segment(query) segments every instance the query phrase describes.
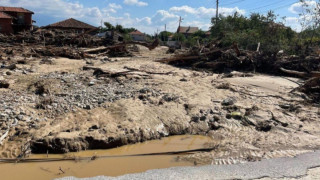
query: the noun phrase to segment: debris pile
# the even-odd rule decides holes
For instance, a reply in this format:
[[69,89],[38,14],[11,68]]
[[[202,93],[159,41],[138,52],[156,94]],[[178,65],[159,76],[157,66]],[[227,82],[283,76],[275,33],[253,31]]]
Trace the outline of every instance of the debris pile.
[[[233,71],[256,72],[277,75],[289,75],[306,79],[313,78],[307,81],[305,85],[301,86],[301,90],[309,95],[315,102],[319,102],[319,88],[320,84],[318,80],[320,76],[320,57],[315,55],[306,57],[272,55],[268,55],[255,51],[240,51],[235,43],[232,48],[218,48],[217,46],[213,46],[210,48],[206,47],[194,48],[183,54],[178,54],[170,58],[158,60],[158,62],[167,63],[176,66],[195,69],[196,70],[203,70],[218,73],[224,73],[229,74]],[[287,68],[289,69],[284,69],[283,67]]]

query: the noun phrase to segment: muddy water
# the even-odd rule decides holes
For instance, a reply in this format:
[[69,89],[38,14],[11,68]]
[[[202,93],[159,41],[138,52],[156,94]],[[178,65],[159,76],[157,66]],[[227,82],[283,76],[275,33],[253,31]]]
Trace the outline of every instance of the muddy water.
[[[180,161],[176,161],[177,156],[169,155],[162,155],[160,156],[125,157],[109,158],[97,158],[96,160],[69,161],[51,162],[31,163],[9,164],[0,164],[0,180],[16,180],[24,179],[41,180],[50,179],[68,176],[83,177],[89,177],[101,175],[110,176],[115,176],[132,173],[142,172],[151,169],[165,168],[179,166],[189,166],[194,164],[190,162]],[[94,150],[75,153],[70,153],[66,155],[49,155],[48,158],[59,158],[67,156],[76,157],[106,156],[123,155],[150,153],[188,150],[192,149],[203,148],[206,143],[210,143],[212,141],[209,137],[203,136],[193,136],[185,135],[183,136],[176,136],[165,138],[161,140],[148,141],[148,142],[125,146],[118,148],[106,150]],[[47,155],[31,155],[30,158],[47,158]]]

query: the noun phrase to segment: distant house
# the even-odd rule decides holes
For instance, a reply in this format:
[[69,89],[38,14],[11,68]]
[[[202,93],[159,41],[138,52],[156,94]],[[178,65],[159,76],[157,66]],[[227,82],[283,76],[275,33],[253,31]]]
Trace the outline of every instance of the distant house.
[[130,37],[131,35],[132,40],[137,41],[145,41],[146,38],[145,34],[137,30],[134,31],[129,33]]
[[68,30],[72,30],[79,33],[84,32],[90,30],[94,30],[98,28],[80,21],[72,18],[52,24],[49,25],[42,28],[49,29],[55,29]]
[[211,31],[206,31],[208,32],[205,32],[206,37],[209,38],[211,35]]
[[28,30],[32,30],[33,27],[32,24],[33,23],[32,16],[34,12],[28,10],[20,7],[8,7],[0,6],[0,33],[6,34],[15,33],[21,31]]
[[188,26],[188,27],[179,26],[177,30],[177,33],[180,33],[186,36],[187,37],[198,31],[200,29],[197,27],[192,27]]

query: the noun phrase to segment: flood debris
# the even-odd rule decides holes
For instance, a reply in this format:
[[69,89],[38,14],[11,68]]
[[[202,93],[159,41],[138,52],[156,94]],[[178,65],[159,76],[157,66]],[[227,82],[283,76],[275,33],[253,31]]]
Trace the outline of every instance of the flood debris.
[[[302,78],[306,79],[311,78],[303,85],[298,89],[310,96],[310,98],[315,102],[319,102],[319,96],[317,92],[319,85],[318,80],[320,76],[320,58],[315,54],[307,57],[287,56],[284,55],[280,56],[264,54],[258,51],[240,50],[235,42],[230,48],[219,48],[219,45],[214,45],[210,44],[210,47],[206,46],[196,47],[190,48],[190,50],[182,54],[177,54],[172,57],[159,60],[157,62],[165,63],[179,67],[190,68],[197,70],[218,73],[223,73],[223,78],[230,77],[241,76],[246,77],[253,76],[253,73],[263,73],[280,76],[284,75]],[[243,75],[235,74],[231,71],[238,71],[243,72]],[[291,69],[285,69],[284,67],[289,68]]]

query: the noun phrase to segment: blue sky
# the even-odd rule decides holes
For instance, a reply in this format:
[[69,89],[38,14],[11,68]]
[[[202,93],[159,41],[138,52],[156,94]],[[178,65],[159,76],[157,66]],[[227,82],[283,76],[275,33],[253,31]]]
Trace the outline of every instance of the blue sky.
[[[151,34],[164,30],[165,23],[168,31],[174,31],[177,29],[179,16],[183,17],[182,25],[189,26],[197,26],[206,31],[210,26],[210,21],[211,17],[215,16],[216,0],[0,0],[0,6],[13,6],[24,7],[35,12],[34,18],[37,22],[36,25],[42,26],[72,17],[96,26],[100,25],[101,21],[107,21],[113,24],[120,24],[126,27],[134,27],[143,32]],[[280,17],[286,16],[286,24],[297,30],[300,30],[298,14],[302,5],[296,0],[259,0],[220,0],[220,13],[227,15],[232,14],[236,11],[247,16],[254,12],[265,13],[272,8]]]

